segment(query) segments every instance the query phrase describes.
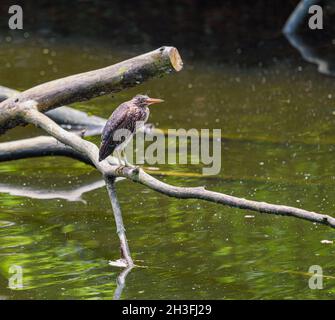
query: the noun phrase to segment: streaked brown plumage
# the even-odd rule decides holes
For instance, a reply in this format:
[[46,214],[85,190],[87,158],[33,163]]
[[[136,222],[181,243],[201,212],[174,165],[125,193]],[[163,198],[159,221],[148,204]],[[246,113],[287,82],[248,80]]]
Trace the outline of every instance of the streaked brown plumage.
[[[99,152],[99,161],[102,161],[116,150],[117,151],[122,150],[130,139],[136,132],[136,123],[140,121],[145,123],[147,121],[150,112],[148,106],[155,103],[163,102],[163,100],[151,98],[145,95],[137,95],[131,100],[123,103],[112,113],[105,126],[102,133],[102,140]],[[126,158],[125,160],[127,165]]]

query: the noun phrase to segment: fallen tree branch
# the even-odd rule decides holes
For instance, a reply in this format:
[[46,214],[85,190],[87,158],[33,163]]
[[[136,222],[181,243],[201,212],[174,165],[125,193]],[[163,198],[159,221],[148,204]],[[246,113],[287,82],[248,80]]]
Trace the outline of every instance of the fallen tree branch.
[[92,165],[91,160],[83,154],[79,153],[72,148],[63,144],[52,137],[48,136],[40,136],[37,137],[7,142],[0,143],[0,161],[5,161],[22,159],[31,157],[52,156],[64,156],[79,160],[85,163]]
[[330,227],[335,228],[335,218],[330,216],[297,208],[288,206],[271,204],[270,203],[254,201],[232,196],[217,192],[207,190],[203,187],[193,187],[189,188],[172,186],[156,179],[142,170],[141,169],[137,175],[132,177],[131,179],[163,194],[173,197],[183,199],[199,199],[243,209],[264,213],[294,217],[330,226]]
[[[68,156],[90,164],[97,168],[102,174],[106,182],[108,192],[110,197],[119,236],[124,267],[133,265],[128,246],[120,208],[115,192],[114,179],[119,176],[142,184],[154,190],[171,197],[186,199],[199,199],[230,206],[264,213],[289,216],[327,225],[335,229],[335,218],[325,215],[297,208],[248,200],[208,190],[202,187],[196,187],[190,188],[173,186],[160,181],[138,168],[124,167],[115,164],[113,157],[109,157],[104,161],[98,162],[98,147],[94,144],[73,133],[66,131],[51,119],[42,113],[65,103],[77,102],[99,95],[120,90],[137,84],[138,79],[143,81],[149,78],[169,71],[173,68],[178,71],[181,67],[181,60],[176,49],[169,47],[164,47],[150,53],[128,60],[117,65],[83,74],[53,81],[28,90],[4,101],[0,105],[0,127],[2,131],[23,123],[30,123],[42,129],[54,138],[48,138],[49,146],[44,146],[49,152]],[[22,148],[4,143],[0,148],[0,159],[10,158],[7,150],[11,147],[17,158],[22,157]],[[34,146],[27,144],[25,155],[37,156],[38,152],[34,153]],[[39,137],[38,144],[46,143],[46,137]]]
[[90,142],[86,141],[75,135],[61,128],[46,116],[34,109],[28,108],[25,112],[25,120],[43,129],[60,141],[70,146],[80,153],[84,155],[91,160],[98,170],[102,172],[104,176],[122,176],[136,182],[138,182],[152,189],[168,196],[185,199],[200,199],[233,207],[271,214],[290,216],[322,224],[335,228],[335,218],[330,216],[293,207],[254,201],[227,195],[222,193],[207,190],[202,187],[187,188],[183,187],[172,186],[161,181],[144,172],[142,169],[136,170],[126,167],[121,168],[116,165],[111,165],[106,161],[98,162],[98,148]]
[[106,185],[113,210],[115,222],[120,243],[121,259],[117,260],[114,264],[116,266],[125,267],[123,268],[129,267],[133,267],[134,265],[133,261],[131,257],[127,239],[126,237],[124,225],[120,205],[116,194],[115,185],[115,177],[105,176]]
[[105,68],[100,69],[78,74],[44,83],[9,98],[0,103],[0,134],[15,126],[24,124],[23,120],[17,118],[17,112],[22,104],[32,100],[37,103],[37,107],[40,112],[44,112],[63,105],[91,99],[105,94],[118,92],[125,89],[138,85],[151,78],[160,76],[173,71],[180,71],[182,68],[182,61],[176,48],[172,47],[161,47],[161,48]]
[[[81,128],[88,127],[88,133],[97,132],[101,132],[107,120],[103,118],[89,115],[86,113],[67,106],[63,106],[47,111],[46,114],[53,120],[60,125],[64,126],[68,126],[70,128]],[[12,97],[16,96],[21,92],[11,88],[0,86],[0,102],[1,102]],[[85,136],[90,135],[85,133]]]

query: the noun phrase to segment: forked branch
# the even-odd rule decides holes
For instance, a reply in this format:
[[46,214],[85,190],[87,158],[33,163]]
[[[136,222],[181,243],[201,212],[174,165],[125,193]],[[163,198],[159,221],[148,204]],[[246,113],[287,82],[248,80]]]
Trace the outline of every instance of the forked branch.
[[51,154],[68,156],[90,164],[100,171],[105,180],[113,209],[119,236],[124,266],[133,266],[124,229],[121,212],[116,196],[114,181],[115,177],[123,177],[135,182],[140,183],[158,192],[172,197],[184,199],[199,199],[220,204],[264,213],[289,216],[327,225],[335,229],[335,218],[330,216],[293,207],[253,201],[231,196],[221,193],[207,190],[203,187],[188,188],[173,186],[160,181],[138,168],[123,167],[115,164],[113,157],[109,157],[104,161],[98,162],[98,147],[80,136],[65,130],[43,113],[61,105],[85,100],[100,95],[121,90],[138,84],[152,77],[161,75],[174,70],[179,71],[183,65],[177,50],[172,47],[163,47],[156,50],[140,56],[103,69],[92,71],[43,84],[21,93],[16,94],[0,103],[0,132],[4,132],[8,129],[21,124],[30,123],[42,129],[53,137],[40,137],[27,140],[0,144],[0,161],[22,158],[28,156],[35,156]]
[[135,170],[128,167],[120,167],[116,165],[111,165],[108,161],[98,162],[98,149],[93,143],[84,140],[78,136],[63,129],[46,116],[34,109],[27,109],[24,114],[24,119],[28,122],[33,124],[43,129],[63,143],[70,146],[83,156],[89,158],[96,168],[102,172],[106,176],[121,176],[142,184],[154,190],[172,197],[187,199],[200,199],[233,207],[271,214],[290,216],[330,226],[335,228],[335,218],[330,216],[293,207],[254,201],[236,197],[217,192],[207,190],[202,187],[198,187],[190,188],[173,186],[160,181],[145,172],[141,169]]

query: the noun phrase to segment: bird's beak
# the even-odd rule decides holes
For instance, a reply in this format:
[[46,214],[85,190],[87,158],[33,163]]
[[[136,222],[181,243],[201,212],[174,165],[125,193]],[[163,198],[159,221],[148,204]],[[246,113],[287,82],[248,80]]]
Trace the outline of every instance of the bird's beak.
[[165,101],[161,99],[152,98],[149,98],[145,101],[149,104],[148,105],[159,103],[161,103]]

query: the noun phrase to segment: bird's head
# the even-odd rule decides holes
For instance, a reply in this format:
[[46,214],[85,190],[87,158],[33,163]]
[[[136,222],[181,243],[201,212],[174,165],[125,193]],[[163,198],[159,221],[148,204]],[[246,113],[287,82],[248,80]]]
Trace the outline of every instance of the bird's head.
[[137,95],[132,99],[135,105],[139,107],[146,107],[153,104],[164,102],[165,101],[161,99],[151,98],[149,96],[145,95]]

